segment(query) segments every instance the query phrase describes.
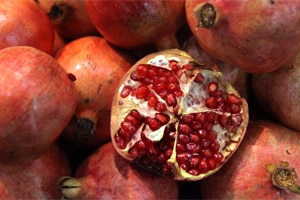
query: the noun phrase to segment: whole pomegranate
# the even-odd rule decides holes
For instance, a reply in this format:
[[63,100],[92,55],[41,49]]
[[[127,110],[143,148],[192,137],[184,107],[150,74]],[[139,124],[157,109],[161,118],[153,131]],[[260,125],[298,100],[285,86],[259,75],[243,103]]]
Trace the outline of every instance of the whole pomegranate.
[[210,54],[223,61],[251,73],[256,73],[271,72],[285,64],[288,60],[295,56],[300,47],[300,28],[300,5],[298,1],[273,0],[269,1],[262,0],[230,1],[208,0],[186,0],[186,17],[190,28],[202,48]]
[[217,171],[229,158],[235,151],[242,139],[248,122],[248,107],[247,103],[230,84],[222,80],[221,73],[203,66],[183,51],[176,49],[171,49],[147,55],[136,63],[127,73],[120,83],[119,88],[116,92],[112,106],[111,121],[111,135],[114,146],[122,156],[137,163],[145,168],[178,180],[199,180]]
[[177,31],[185,24],[184,0],[144,0],[122,1],[92,0],[85,0],[85,1],[89,16],[97,29],[106,40],[115,45],[128,49],[137,49],[154,44],[158,49],[178,48],[178,44],[176,36]]
[[8,166],[0,164],[1,169],[0,172],[0,199],[59,199],[60,195],[59,191],[52,185],[62,176],[69,176],[71,172],[69,164],[68,159],[63,149],[60,148],[57,143],[54,143],[38,158],[29,163],[20,165],[13,166]]
[[176,181],[168,178],[153,174],[136,167],[116,153],[114,148],[111,142],[109,142],[100,147],[100,148],[86,159],[79,167],[75,175],[75,178],[69,177],[62,177],[59,182],[59,189],[62,195],[62,199],[150,199],[178,199],[178,189]]
[[296,175],[300,173],[299,163],[300,147],[300,133],[287,128],[280,124],[265,120],[257,120],[255,121],[250,121],[246,134],[239,148],[229,161],[214,175],[200,181],[202,198],[207,199],[258,199],[300,199],[300,186],[297,186]]
[[110,141],[110,121],[111,105],[115,90],[116,90],[120,80],[133,64],[135,60],[128,52],[122,51],[114,47],[101,37],[95,36],[87,36],[85,37],[79,38],[68,43],[58,51],[55,57],[57,60],[66,71],[76,76],[75,84],[79,97],[78,105],[75,113],[74,118],[66,129],[63,134],[67,141],[79,147],[90,148],[95,148],[104,142]]
[[285,125],[296,130],[300,131],[300,106],[299,102],[300,96],[300,82],[299,78],[300,74],[300,51],[297,56],[279,69],[275,71],[268,73],[260,74],[256,74],[252,76],[252,86],[254,94],[256,98],[261,105],[269,114],[273,116]]
[[99,33],[91,21],[86,9],[85,5],[84,0],[36,0],[41,8],[45,11],[56,29],[61,36],[66,39],[71,40],[82,37],[92,35],[99,35]]
[[1,73],[0,86],[1,87],[0,94],[1,99],[0,104],[0,163],[11,164],[18,164],[32,159],[37,157],[51,145],[59,136],[73,115],[76,109],[78,97],[75,85],[70,79],[69,75],[59,64],[54,58],[40,50],[27,46],[14,46],[0,50],[0,69]]
[[48,17],[34,1],[35,0],[22,0],[14,1],[0,0],[0,39],[0,49],[2,49],[11,46],[31,46],[41,50],[49,54],[51,54],[53,50],[54,36],[54,29]]

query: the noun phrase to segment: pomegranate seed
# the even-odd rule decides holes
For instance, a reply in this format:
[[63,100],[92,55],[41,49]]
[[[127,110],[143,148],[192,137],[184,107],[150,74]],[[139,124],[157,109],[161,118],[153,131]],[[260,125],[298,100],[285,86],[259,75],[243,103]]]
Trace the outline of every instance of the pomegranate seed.
[[196,144],[200,143],[201,140],[199,135],[197,134],[190,134],[189,138],[190,140],[190,142],[192,142]]
[[155,106],[158,102],[157,98],[153,95],[154,96],[150,96],[148,100],[148,106],[151,107],[155,107]]
[[132,87],[128,86],[124,86],[122,89],[121,94],[120,92],[120,96],[123,98],[126,98],[131,92],[132,91]]
[[199,156],[195,156],[193,157],[189,160],[189,164],[190,168],[198,168],[200,164],[200,160]]
[[205,106],[212,109],[216,109],[218,106],[218,104],[215,97],[209,97],[205,99]]
[[177,159],[178,163],[181,163],[179,164],[183,163],[187,163],[190,158],[191,158],[191,154],[187,153],[180,153],[182,154],[177,154]]
[[211,146],[211,141],[205,138],[203,139],[202,139],[201,143],[201,147],[204,149],[209,149]]
[[187,151],[192,154],[194,153],[198,153],[200,150],[200,145],[198,145],[194,143],[188,143],[186,146]]
[[126,116],[124,120],[125,121],[130,123],[135,126],[139,124],[139,121],[131,115],[130,114]]
[[127,144],[127,143],[124,141],[125,140],[120,137],[116,135],[115,135],[114,139],[117,145],[120,149],[125,149]]
[[208,112],[207,114],[206,112],[206,116],[205,119],[206,117],[206,122],[213,123],[217,121],[218,117],[218,115],[216,113],[212,112]]
[[148,117],[147,119],[146,117],[146,124],[148,124],[151,130],[155,131],[156,130],[160,128],[160,124],[158,120],[157,119]]
[[189,141],[189,137],[190,136],[181,134],[177,137],[179,137],[179,142],[183,144],[187,144]]
[[212,156],[212,152],[208,149],[204,149],[206,150],[202,150],[201,154],[203,157],[210,158]]
[[188,170],[189,174],[196,176],[200,174],[199,170],[195,169],[190,169],[192,170]]
[[139,76],[144,77],[146,77],[148,74],[149,66],[147,65],[139,65],[138,67],[137,65],[136,72],[137,72]]
[[229,94],[227,97],[226,102],[230,104],[240,104],[241,103],[241,99],[235,95],[233,94]]
[[210,82],[208,85],[208,93],[212,93],[218,90],[218,83],[214,82]]
[[192,123],[194,120],[194,116],[191,114],[186,115],[182,116],[181,123],[188,124]]
[[203,129],[202,130],[198,130],[200,131],[198,132],[200,137],[203,138],[205,138],[207,136],[207,132]]
[[200,170],[201,168],[201,173],[206,173],[208,171],[208,167],[207,163],[206,158],[202,158],[204,159],[201,159],[199,166]]
[[195,78],[194,81],[197,83],[203,83],[203,82],[205,79],[205,77],[200,73],[198,73]]
[[166,105],[160,102],[158,102],[155,106],[155,110],[156,110],[160,112],[165,112],[167,110]]
[[218,121],[220,125],[224,128],[225,128],[228,122],[228,115],[227,117],[224,113],[223,115],[219,115],[219,117]]
[[187,135],[189,135],[192,131],[190,127],[191,126],[189,126],[185,124],[179,124],[179,133]]
[[167,114],[160,113],[156,113],[155,116],[157,120],[162,124],[160,125],[164,125],[168,123],[170,118]]
[[212,159],[208,159],[207,161],[207,165],[209,170],[214,169],[216,166],[216,164],[214,160]]
[[142,79],[136,71],[135,71],[131,73],[130,78],[135,81],[141,81]]
[[155,85],[155,90],[158,94],[161,90],[162,92],[165,88],[165,83],[157,83],[159,84]]
[[241,109],[241,107],[240,106],[236,104],[232,104],[231,107],[231,113],[234,114],[240,113]]
[[206,121],[205,116],[203,113],[197,113],[195,116],[196,121],[202,124]]
[[163,77],[159,77],[158,80],[160,83],[167,83],[168,79],[164,76]]
[[166,101],[167,105],[171,106],[175,106],[177,104],[176,97],[171,93],[167,95]]
[[149,93],[149,89],[146,87],[148,86],[140,85],[135,91],[134,93],[136,98],[139,99],[145,99],[143,98],[147,97],[148,93]]
[[176,151],[178,155],[179,154],[182,153],[186,151],[185,146],[179,143],[177,143],[176,147]]
[[121,126],[122,130],[129,134],[134,134],[136,132],[136,128],[129,122],[123,121],[121,124]]

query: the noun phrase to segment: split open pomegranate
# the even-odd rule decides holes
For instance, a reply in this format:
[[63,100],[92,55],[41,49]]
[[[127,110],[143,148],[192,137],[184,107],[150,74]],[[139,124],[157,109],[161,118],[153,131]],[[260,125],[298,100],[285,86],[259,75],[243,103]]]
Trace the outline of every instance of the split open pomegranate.
[[127,73],[121,82],[113,100],[111,119],[111,137],[116,150],[124,157],[149,170],[179,180],[199,180],[216,172],[230,157],[238,147],[244,135],[248,122],[248,104],[231,85],[223,81],[221,72],[207,68],[183,51],[176,49],[170,49],[147,55],[136,63]]

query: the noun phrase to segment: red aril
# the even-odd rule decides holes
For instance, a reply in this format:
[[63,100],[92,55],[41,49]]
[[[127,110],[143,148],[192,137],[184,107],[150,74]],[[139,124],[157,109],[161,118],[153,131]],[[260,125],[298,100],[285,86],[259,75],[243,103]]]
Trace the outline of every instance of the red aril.
[[110,121],[111,105],[114,93],[120,80],[133,64],[135,59],[126,51],[123,51],[112,46],[103,38],[95,36],[87,36],[85,37],[79,38],[68,43],[58,51],[55,57],[67,72],[71,73],[77,77],[75,83],[79,98],[78,106],[75,113],[74,118],[64,132],[63,135],[66,141],[79,147],[89,148],[89,149],[98,147],[101,144],[110,140]]
[[63,199],[178,199],[178,191],[177,182],[171,179],[157,175],[154,175],[132,165],[126,160],[116,153],[113,146],[110,142],[102,146],[84,161],[81,164],[76,172],[75,177],[62,177],[59,182],[59,190],[61,191]]
[[[264,121],[258,120],[256,121],[250,121],[246,134],[239,148],[227,163],[216,173],[206,179],[200,181],[202,198],[207,199],[262,199],[300,199],[300,181],[296,179],[295,175],[300,173],[299,163],[300,147],[300,133],[287,128],[280,124],[269,121]],[[277,180],[274,185],[272,181],[274,172]],[[274,166],[282,170],[274,170]],[[289,166],[285,165],[289,162]],[[294,193],[288,190],[294,191]]]
[[298,55],[289,62],[277,70],[269,73],[260,74],[256,74],[252,76],[252,86],[255,97],[266,112],[274,117],[282,123],[287,126],[296,130],[300,131],[300,106],[299,102],[300,96],[300,82],[299,78],[300,74],[300,51]]
[[41,50],[49,54],[51,54],[53,50],[54,34],[54,29],[48,17],[39,7],[33,0],[24,0],[12,1],[0,0],[0,38],[0,49],[2,49],[11,46],[31,46]]
[[220,72],[207,68],[184,52],[177,49],[171,49],[147,55],[136,63],[127,73],[120,83],[119,88],[116,92],[112,106],[111,121],[111,135],[114,146],[121,155],[127,159],[131,160],[149,170],[180,180],[196,180],[201,179],[217,171],[229,158],[235,151],[243,137],[248,121],[248,107],[247,103],[230,84],[223,81]]
[[257,73],[270,72],[282,66],[298,52],[300,48],[300,17],[299,13],[300,5],[298,1],[291,1],[279,0],[273,1],[255,0],[239,1],[199,0],[186,0],[186,17],[190,28],[202,48],[210,54],[223,61],[251,73]]
[[66,39],[71,40],[82,37],[92,35],[99,35],[99,33],[91,21],[86,9],[85,5],[84,0],[36,0],[41,8],[45,11],[56,29],[61,36]]
[[71,175],[71,172],[69,164],[68,159],[64,151],[55,142],[38,158],[34,160],[29,163],[14,166],[0,165],[1,168],[0,173],[0,199],[59,199],[60,195],[59,191],[53,186],[61,176],[66,176]]
[[75,85],[70,79],[73,75],[68,74],[53,57],[35,48],[26,46],[18,46],[14,47],[10,47],[0,50],[0,67],[1,75],[0,84],[1,88],[0,93],[0,153],[1,151],[0,163],[11,164],[18,164],[32,159],[37,157],[51,145],[60,135],[62,131],[69,121],[76,109],[78,97]]
[[138,49],[145,46],[154,45],[159,49],[174,48],[178,46],[176,35],[177,32],[185,23],[184,4],[184,0],[147,0],[125,1],[90,0],[85,0],[88,13],[92,21],[97,29],[106,40],[115,45],[128,49]]

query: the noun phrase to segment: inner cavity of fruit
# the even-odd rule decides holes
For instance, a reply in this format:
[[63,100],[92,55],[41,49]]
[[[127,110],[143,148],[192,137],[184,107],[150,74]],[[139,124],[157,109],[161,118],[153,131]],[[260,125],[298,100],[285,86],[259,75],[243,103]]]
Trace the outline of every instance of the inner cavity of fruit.
[[[176,57],[166,57],[161,54],[144,63],[139,63],[128,74],[127,78],[121,84],[112,109],[112,139],[117,149],[123,156],[152,171],[178,179],[184,179],[188,177],[202,177],[206,174],[217,169],[234,150],[241,138],[240,127],[248,120],[243,116],[246,111],[244,100],[226,83],[222,82],[220,73],[209,69],[200,68],[200,64],[187,60],[183,60]],[[179,173],[181,178],[176,177]]]

